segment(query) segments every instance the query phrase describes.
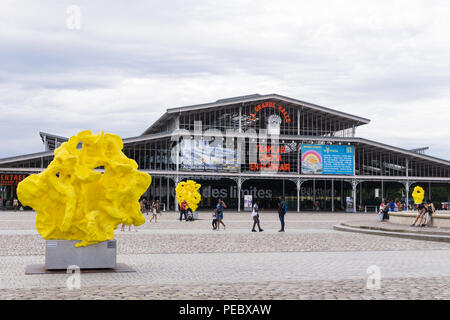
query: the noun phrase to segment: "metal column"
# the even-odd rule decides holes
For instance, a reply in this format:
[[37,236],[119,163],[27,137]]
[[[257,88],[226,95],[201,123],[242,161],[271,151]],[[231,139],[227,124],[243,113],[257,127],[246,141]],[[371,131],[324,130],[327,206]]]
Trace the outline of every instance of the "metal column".
[[[176,196],[176,192],[175,194],[174,201],[174,211],[177,212],[178,210],[178,201]],[[176,187],[180,180],[180,179],[178,176],[174,178],[174,183],[175,187]]]
[[431,188],[431,182],[429,182],[428,185],[428,197],[424,200],[429,200],[427,199],[431,200],[432,199]]
[[405,185],[406,201],[406,207],[408,210],[409,204],[409,194],[410,184],[407,180],[404,185]]
[[300,194],[301,186],[304,181],[305,180],[298,179],[296,180],[297,194],[297,213],[301,212],[300,211]]
[[166,200],[167,198],[166,203],[167,201],[166,206],[166,211],[170,211],[170,180],[168,176],[167,179],[167,191]]
[[[448,185],[448,201],[450,205],[450,182]],[[447,210],[449,210],[450,209],[447,205]]]
[[315,183],[315,179],[313,179],[313,203],[315,203],[316,199],[316,192]]
[[162,175],[159,179],[159,202],[161,205],[162,201]]
[[236,182],[237,182],[237,190],[238,206],[238,212],[241,212],[241,193],[242,179],[240,178],[238,178]]
[[333,212],[335,211],[334,200],[334,181],[332,178],[331,183],[331,211]]
[[362,184],[364,183],[360,182],[360,198],[359,196],[360,200],[359,198],[360,202],[359,200],[360,208],[362,208]]

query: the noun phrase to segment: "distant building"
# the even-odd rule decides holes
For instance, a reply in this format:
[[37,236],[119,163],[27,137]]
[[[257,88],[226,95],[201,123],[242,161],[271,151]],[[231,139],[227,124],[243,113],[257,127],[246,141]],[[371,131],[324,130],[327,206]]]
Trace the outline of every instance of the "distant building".
[[[144,196],[159,199],[171,209],[175,208],[174,186],[181,180],[193,179],[202,184],[201,192],[203,196],[200,208],[211,208],[221,196],[230,208],[243,209],[244,197],[258,198],[262,208],[275,209],[278,196],[284,195],[292,212],[312,209],[314,202],[319,201],[321,210],[336,211],[340,210],[353,211],[369,204],[378,204],[382,198],[398,198],[408,202],[414,185],[421,185],[427,192],[426,198],[432,197],[430,186],[444,188],[448,194],[450,179],[450,162],[423,154],[427,148],[408,150],[357,137],[356,130],[359,126],[368,124],[371,120],[324,107],[275,94],[254,95],[218,100],[216,102],[168,109],[165,113],[139,136],[124,139],[124,153],[137,162],[141,171],[149,173],[153,178],[152,184]],[[0,159],[1,188],[3,197],[10,198],[15,196],[16,185],[24,176],[44,170],[53,159],[53,150],[69,138],[44,133],[40,133],[45,148],[45,152]]]

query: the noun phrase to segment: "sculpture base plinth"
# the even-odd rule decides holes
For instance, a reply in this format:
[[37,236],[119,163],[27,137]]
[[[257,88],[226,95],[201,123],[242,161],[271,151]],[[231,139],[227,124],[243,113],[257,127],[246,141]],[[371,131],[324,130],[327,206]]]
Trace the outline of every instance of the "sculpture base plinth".
[[84,247],[75,247],[75,244],[79,242],[75,240],[46,240],[45,261],[45,269],[50,270],[59,270],[66,269],[70,266],[76,266],[82,269],[101,269],[116,268],[116,257],[117,251],[116,240],[110,240],[91,245]]

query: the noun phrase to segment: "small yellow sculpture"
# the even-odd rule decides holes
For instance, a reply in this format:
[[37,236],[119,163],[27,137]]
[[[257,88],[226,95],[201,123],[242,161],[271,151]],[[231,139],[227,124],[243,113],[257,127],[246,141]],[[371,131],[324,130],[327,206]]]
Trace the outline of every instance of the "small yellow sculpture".
[[416,186],[413,191],[412,195],[414,199],[415,204],[421,204],[423,201],[425,194],[424,189],[419,186]]
[[[134,160],[127,158],[122,151],[123,143],[120,137],[113,134],[101,132],[95,136],[91,131],[87,130],[79,133],[71,138],[54,151],[54,159],[42,173],[30,175],[18,185],[17,193],[19,200],[23,205],[33,207],[36,211],[36,228],[43,238],[49,240],[80,240],[76,247],[85,246],[108,240],[114,239],[114,231],[120,223],[138,226],[144,223],[145,219],[140,210],[139,198],[148,188],[151,183],[151,178],[148,174],[138,171],[138,165]],[[93,169],[104,169],[104,173]]]
[[176,187],[176,193],[177,199],[180,204],[185,200],[192,211],[195,212],[201,200],[201,196],[198,190],[200,189],[201,185],[192,180],[188,180],[185,182],[180,182]]

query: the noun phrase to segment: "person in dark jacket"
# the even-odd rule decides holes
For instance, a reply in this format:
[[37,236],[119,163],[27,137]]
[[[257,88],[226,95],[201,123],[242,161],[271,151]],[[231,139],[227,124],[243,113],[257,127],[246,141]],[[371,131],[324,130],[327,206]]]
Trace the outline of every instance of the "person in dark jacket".
[[284,232],[285,224],[284,217],[287,211],[287,206],[285,200],[283,196],[281,196],[279,200],[278,207],[278,212],[281,225],[281,230],[280,228],[279,232]]

